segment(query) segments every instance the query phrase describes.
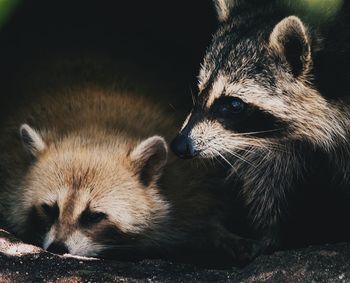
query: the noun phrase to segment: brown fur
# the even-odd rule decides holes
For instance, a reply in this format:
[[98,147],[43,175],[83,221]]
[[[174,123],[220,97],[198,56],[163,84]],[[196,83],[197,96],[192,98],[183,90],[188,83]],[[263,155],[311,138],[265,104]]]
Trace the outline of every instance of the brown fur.
[[[221,224],[225,201],[210,192],[211,183],[203,170],[197,170],[186,164],[171,157],[163,175],[162,173],[168,151],[163,139],[153,135],[160,134],[166,138],[172,135],[174,127],[173,119],[162,113],[155,104],[133,93],[111,91],[89,87],[82,87],[48,94],[17,110],[15,115],[9,118],[6,126],[1,129],[0,173],[1,177],[0,205],[2,217],[7,227],[21,237],[50,249],[54,243],[65,244],[69,253],[83,255],[102,255],[109,252],[115,253],[140,251],[148,253],[186,246],[197,249],[231,246],[233,251],[241,239],[228,232]],[[94,217],[102,217],[92,224],[91,212],[95,213]],[[22,139],[18,136],[19,128]]]

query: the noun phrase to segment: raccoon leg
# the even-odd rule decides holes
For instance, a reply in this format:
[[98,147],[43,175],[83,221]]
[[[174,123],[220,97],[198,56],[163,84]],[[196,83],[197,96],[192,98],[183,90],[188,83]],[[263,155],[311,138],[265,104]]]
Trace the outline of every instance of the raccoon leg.
[[278,188],[271,186],[266,186],[264,190],[259,193],[259,188],[255,188],[253,193],[251,195],[248,203],[249,209],[249,216],[250,220],[259,240],[261,247],[261,251],[264,253],[271,253],[280,245],[280,224],[284,219],[287,208],[286,197],[282,190],[285,188]]
[[230,258],[233,264],[237,266],[244,266],[251,262],[260,253],[260,245],[256,241],[249,239],[241,237],[231,232],[224,227],[220,224],[216,222],[213,226],[213,229],[211,235],[211,239],[215,248],[221,251]]
[[302,178],[302,166],[295,154],[283,155],[280,154],[274,158],[270,159],[265,163],[261,163],[258,170],[252,168],[245,173],[247,173],[244,178],[243,191],[245,198],[245,202],[249,209],[249,217],[253,227],[257,233],[257,236],[260,240],[262,252],[268,253],[273,251],[280,245],[280,231],[281,223],[287,219],[289,201],[294,189],[297,187],[298,183]]

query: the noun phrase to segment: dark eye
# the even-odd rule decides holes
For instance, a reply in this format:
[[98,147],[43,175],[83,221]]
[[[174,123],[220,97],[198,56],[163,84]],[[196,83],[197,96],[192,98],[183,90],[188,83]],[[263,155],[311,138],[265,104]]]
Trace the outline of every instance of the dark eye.
[[239,113],[243,111],[245,108],[245,104],[242,100],[235,98],[233,98],[231,102],[231,112],[235,113]]
[[246,105],[241,99],[233,97],[222,97],[216,104],[215,111],[217,115],[224,118],[241,113],[245,110],[246,106]]
[[80,222],[81,224],[86,226],[99,223],[102,220],[107,218],[107,216],[105,213],[99,212],[88,211],[84,211],[81,216],[80,218]]
[[41,209],[44,214],[51,220],[54,220],[58,218],[59,214],[59,208],[57,203],[53,204],[49,204],[45,203],[41,205]]

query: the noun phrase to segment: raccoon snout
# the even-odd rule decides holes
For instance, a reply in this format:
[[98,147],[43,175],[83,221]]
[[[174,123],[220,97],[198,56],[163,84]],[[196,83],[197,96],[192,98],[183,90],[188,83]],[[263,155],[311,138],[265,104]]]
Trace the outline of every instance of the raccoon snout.
[[54,242],[50,244],[50,245],[47,249],[47,251],[52,253],[62,255],[68,253],[69,253],[68,247],[63,243],[59,242]]
[[170,146],[172,151],[179,157],[183,159],[190,159],[195,157],[198,153],[194,148],[192,143],[189,137],[185,135],[180,133],[175,137]]

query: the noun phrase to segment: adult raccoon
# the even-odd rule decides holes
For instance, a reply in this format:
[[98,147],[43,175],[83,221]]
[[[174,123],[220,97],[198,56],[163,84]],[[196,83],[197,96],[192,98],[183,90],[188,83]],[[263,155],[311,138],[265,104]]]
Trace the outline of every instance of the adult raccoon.
[[[237,189],[249,211],[248,218],[265,251],[274,249],[281,244],[281,229],[298,221],[294,219],[296,215],[305,220],[305,225],[298,228],[299,238],[307,237],[305,231],[309,230],[322,231],[325,240],[330,237],[335,227],[342,222],[327,216],[340,203],[335,195],[343,189],[349,190],[350,160],[349,134],[350,128],[349,109],[343,102],[326,98],[327,93],[321,95],[317,88],[318,82],[313,80],[313,74],[326,74],[314,69],[314,65],[320,66],[320,62],[326,62],[322,46],[331,46],[329,37],[322,41],[313,27],[309,26],[307,21],[291,14],[290,6],[283,1],[253,1],[217,0],[215,2],[221,24],[208,49],[199,74],[199,93],[192,111],[185,122],[179,134],[172,142],[172,149],[180,158],[221,158],[230,165],[229,178],[238,182]],[[314,221],[321,223],[327,220],[333,228],[316,230]],[[324,207],[315,214],[314,209],[320,195],[324,196]],[[349,194],[343,194],[344,209],[350,206]],[[310,214],[319,216],[322,220],[311,220]],[[330,81],[331,86],[338,92],[336,81]],[[303,212],[297,206],[302,204],[308,210]],[[340,233],[342,237],[350,237],[344,230]],[[346,222],[349,214],[340,213]],[[338,93],[331,93],[333,97]]]
[[213,184],[203,170],[197,170],[173,159],[167,164],[167,148],[164,138],[153,135],[160,134],[168,138],[174,130],[174,123],[170,115],[165,114],[152,102],[127,90],[114,91],[95,87],[77,87],[40,95],[16,110],[1,127],[0,158],[0,214],[6,228],[25,240],[41,246],[49,251],[60,254],[67,253],[86,256],[114,256],[118,257],[163,256],[185,251],[216,250],[232,262],[245,256],[241,248],[254,247],[252,243],[235,236],[224,227],[226,202],[223,194],[212,193],[209,189]]

